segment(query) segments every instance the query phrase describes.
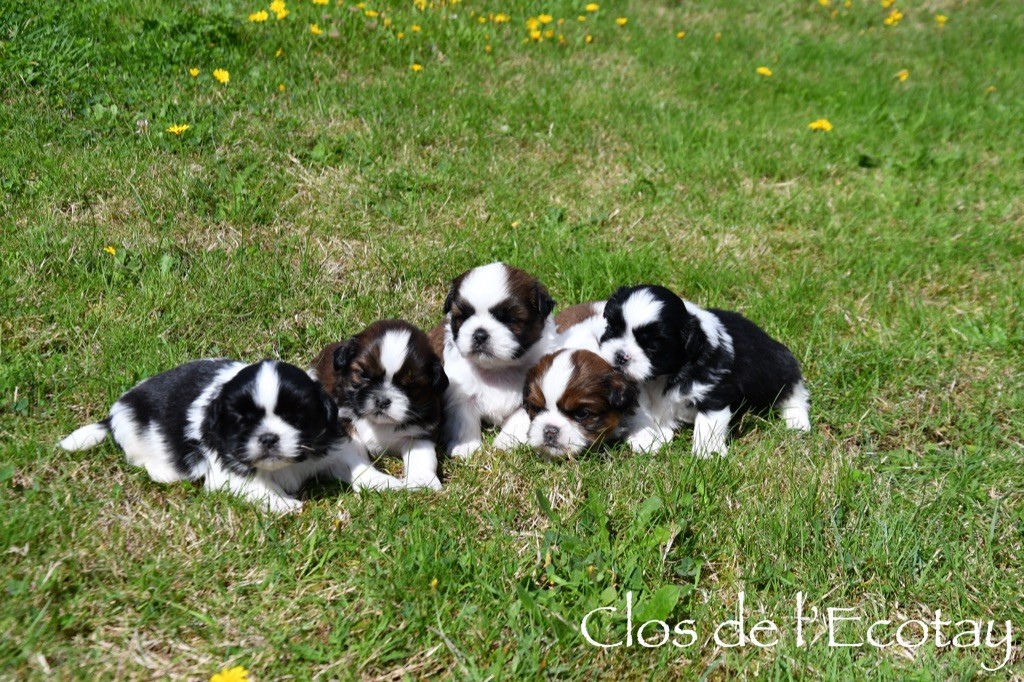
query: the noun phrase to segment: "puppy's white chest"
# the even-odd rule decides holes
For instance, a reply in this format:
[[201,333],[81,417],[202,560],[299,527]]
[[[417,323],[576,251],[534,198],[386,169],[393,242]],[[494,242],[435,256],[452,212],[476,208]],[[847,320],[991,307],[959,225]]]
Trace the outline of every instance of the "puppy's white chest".
[[676,387],[666,391],[667,378],[660,377],[643,385],[640,397],[640,408],[648,413],[658,425],[672,428],[681,423],[693,424],[697,414],[695,404],[695,396],[689,392],[685,394]]
[[422,435],[419,430],[413,431],[401,431],[394,425],[376,424],[364,419],[359,419],[352,423],[356,438],[362,442],[370,453],[375,455],[384,453],[393,454],[400,454],[402,445],[417,436]]

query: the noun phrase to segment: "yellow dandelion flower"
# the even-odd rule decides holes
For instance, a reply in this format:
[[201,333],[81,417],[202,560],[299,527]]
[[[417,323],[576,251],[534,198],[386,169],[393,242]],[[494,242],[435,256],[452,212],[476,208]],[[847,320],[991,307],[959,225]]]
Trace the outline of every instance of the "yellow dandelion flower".
[[511,222],[511,226],[512,228],[516,228],[520,227],[521,221],[517,220]]
[[542,38],[542,32],[538,29],[533,29],[529,31],[529,38],[534,41],[540,41]]
[[230,75],[228,71],[224,69],[220,68],[213,71],[213,75],[216,80],[223,84],[227,84],[230,80]]
[[414,0],[414,7],[420,11],[425,11],[427,5],[426,0]]
[[935,19],[937,24],[940,28],[945,26],[948,21],[948,16],[940,14],[935,16]]
[[585,22],[587,21],[587,17],[584,15],[578,15],[577,20],[579,22]]
[[439,583],[438,579],[435,576],[430,582],[429,586],[430,586],[431,591],[435,591]]
[[484,49],[485,53],[490,54],[492,53],[492,47],[489,43],[488,45],[485,45]]
[[852,0],[845,0],[844,5],[843,5],[845,9],[850,9],[852,6]]
[[269,18],[269,13],[265,10],[260,10],[260,11],[252,13],[248,15],[248,20],[251,22],[259,23],[267,21]]
[[718,42],[720,41],[722,37],[722,33],[717,31],[714,35],[714,39],[717,43]]
[[833,128],[832,124],[826,119],[822,118],[814,121],[808,124],[808,128],[812,131],[821,131],[828,132],[832,130]]
[[540,22],[537,18],[533,17],[529,17],[526,21],[526,27],[528,31],[536,30],[540,27]]
[[685,38],[686,34],[686,32],[684,31],[680,31],[676,33],[676,38],[681,40]]
[[278,91],[283,93],[286,89],[286,87],[284,83],[282,83],[278,85]]
[[884,25],[889,26],[896,26],[904,16],[899,10],[894,8],[890,13],[883,21]]
[[116,251],[115,247],[111,246],[107,246],[103,248],[103,251],[111,255],[116,255]]
[[890,8],[894,3],[895,5],[896,0],[880,0],[880,4],[882,8],[886,9]]
[[243,666],[237,666],[230,669],[224,668],[219,673],[215,674],[210,678],[210,682],[248,682],[248,672]]
[[758,74],[765,77],[770,77],[774,74],[770,68],[763,66],[759,66],[761,67],[757,67],[756,72]]
[[831,0],[818,0],[820,5],[823,7],[827,7],[831,5]]
[[414,33],[418,33],[421,31],[421,27],[419,25],[413,24],[410,28],[410,30]]
[[189,129],[189,124],[174,124],[167,128],[166,131],[176,136],[179,136]]
[[275,58],[279,58],[284,55],[283,54],[283,50],[282,48],[278,48],[278,49],[275,53]]
[[587,34],[584,39],[586,44],[589,44],[593,42],[593,36],[589,34]]
[[552,15],[546,14],[541,14],[537,16],[537,21],[541,24],[546,24],[550,23],[553,19]]
[[897,72],[895,78],[900,82],[906,81],[909,76],[909,72],[906,68]]
[[390,27],[392,23],[393,23],[391,18],[384,18],[382,23],[384,27]]
[[548,39],[550,39],[554,37],[555,33],[553,29],[549,29],[545,31],[544,32],[544,37]]
[[481,15],[477,18],[478,24],[482,24],[487,23],[488,20],[486,16]]
[[615,19],[615,22],[618,26],[623,27],[628,23],[628,18],[624,17],[620,17]]
[[379,12],[371,9],[372,10],[365,10],[364,13],[365,16],[372,19],[377,17],[379,16]]
[[313,4],[320,5],[327,5],[329,2],[329,0],[312,0]]
[[188,71],[189,75],[194,78],[198,76],[200,73],[200,69],[196,68],[190,68]]
[[508,23],[510,20],[510,15],[503,13],[498,13],[493,17],[493,22],[498,24],[503,23]]
[[592,13],[598,11],[599,7],[598,3],[589,3],[583,8],[588,12]]
[[396,37],[397,40],[401,40],[405,38],[405,33],[401,31],[397,32]]
[[315,23],[309,25],[310,32],[314,35],[321,35],[323,32],[321,28]]
[[284,0],[273,0],[269,6],[270,10],[276,14],[286,9],[286,4]]
[[413,63],[410,68],[414,72],[420,72],[423,70],[423,66],[418,63]]

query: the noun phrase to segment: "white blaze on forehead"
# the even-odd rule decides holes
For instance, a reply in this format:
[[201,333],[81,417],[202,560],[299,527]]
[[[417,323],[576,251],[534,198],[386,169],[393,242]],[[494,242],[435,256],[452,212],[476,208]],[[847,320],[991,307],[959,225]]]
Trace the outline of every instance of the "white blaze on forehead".
[[473,269],[466,276],[460,285],[459,292],[475,309],[477,313],[484,312],[508,298],[509,294],[507,272],[506,266],[500,261]]
[[407,357],[407,349],[411,339],[410,330],[390,330],[385,333],[380,343],[380,362],[388,377],[393,377],[401,368]]
[[272,414],[275,410],[280,388],[279,377],[275,363],[267,362],[261,366],[256,377],[252,394],[256,405],[263,407],[267,414]]
[[574,368],[571,358],[573,352],[560,352],[555,356],[551,365],[542,379],[541,388],[546,400],[546,408],[551,411],[557,411],[556,403],[563,395],[573,374]]
[[662,308],[662,303],[648,290],[642,289],[631,294],[622,307],[622,312],[627,328],[631,330],[657,320]]

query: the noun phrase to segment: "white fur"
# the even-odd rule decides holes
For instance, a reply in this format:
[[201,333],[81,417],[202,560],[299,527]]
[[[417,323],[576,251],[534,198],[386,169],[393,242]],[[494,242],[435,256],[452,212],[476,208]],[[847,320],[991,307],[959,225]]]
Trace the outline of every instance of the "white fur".
[[[567,456],[577,454],[587,446],[589,440],[576,423],[561,412],[557,406],[557,402],[563,395],[575,369],[572,359],[573,351],[566,351],[556,355],[547,371],[541,379],[541,389],[546,400],[545,409],[529,425],[528,442],[532,447],[550,456]],[[548,446],[544,438],[544,430],[548,427],[558,428],[558,441],[554,447]]]
[[[489,310],[508,298],[508,273],[505,265],[499,262],[476,268],[468,273],[460,287],[460,294],[464,300],[472,306],[475,312],[462,323],[457,344],[459,352],[467,357],[472,357],[475,364],[484,369],[499,369],[515,362],[514,355],[519,345],[514,335],[507,327],[492,316]],[[473,355],[474,346],[473,335],[478,329],[488,333],[486,348],[490,355]]]
[[561,332],[555,339],[552,349],[584,349],[600,354],[600,339],[606,328],[606,322],[603,316],[603,312],[606,302],[602,301],[594,304],[594,314]]
[[332,447],[328,455],[330,463],[330,470],[333,476],[351,485],[354,491],[399,489],[405,487],[402,481],[380,471],[375,468],[364,445],[356,440],[340,443]]
[[108,433],[107,427],[101,423],[93,423],[81,427],[68,436],[61,440],[58,444],[61,448],[67,451],[77,451],[89,449],[101,443],[105,440]]
[[698,413],[695,420],[693,438],[693,454],[699,457],[709,457],[715,454],[723,456],[727,455],[726,439],[728,435],[731,412],[729,408],[724,408],[720,410]]
[[403,486],[407,489],[423,489],[440,490],[442,486],[437,475],[437,459],[435,450],[436,446],[422,429],[398,429],[395,424],[384,424],[362,418],[353,422],[354,437],[372,456],[395,455],[402,457],[405,479]]
[[204,488],[209,491],[227,491],[251,502],[262,504],[266,509],[281,514],[297,511],[302,508],[302,502],[288,495],[281,486],[269,475],[259,471],[248,477],[238,475],[222,467],[216,457],[211,455],[204,458],[209,463],[204,482]]
[[779,402],[777,407],[788,428],[804,432],[810,431],[809,408],[809,391],[801,380],[793,389],[789,396]]
[[215,396],[219,394],[222,387],[248,365],[242,362],[234,362],[221,370],[193,403],[188,408],[188,422],[187,433],[189,438],[198,441],[202,440],[201,428],[208,406]]
[[709,311],[704,309],[689,301],[683,301],[685,307],[690,314],[696,317],[707,339],[708,345],[713,348],[723,346],[729,355],[733,355],[733,346],[731,337],[725,329],[719,318]]
[[[631,294],[621,307],[626,328],[623,336],[608,340],[600,346],[600,354],[605,360],[636,381],[641,382],[648,380],[653,366],[641,347],[635,340],[633,329],[651,323],[658,319],[663,306],[649,291],[642,289]],[[623,364],[617,363],[615,357],[622,352],[629,360]]]
[[381,365],[384,369],[388,379],[392,379],[404,364],[407,358],[408,346],[411,339],[411,333],[406,329],[387,331],[381,340],[379,349]]

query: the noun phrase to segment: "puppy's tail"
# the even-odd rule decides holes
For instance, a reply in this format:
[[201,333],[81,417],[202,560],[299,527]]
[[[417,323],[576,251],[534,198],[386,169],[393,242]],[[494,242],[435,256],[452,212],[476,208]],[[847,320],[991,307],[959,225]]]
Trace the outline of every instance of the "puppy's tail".
[[109,432],[109,426],[106,420],[84,426],[78,429],[60,441],[58,445],[63,449],[71,452],[85,450],[89,449],[103,442]]

